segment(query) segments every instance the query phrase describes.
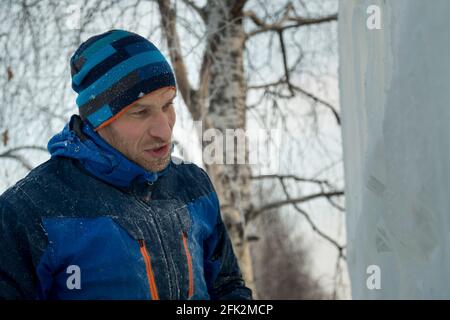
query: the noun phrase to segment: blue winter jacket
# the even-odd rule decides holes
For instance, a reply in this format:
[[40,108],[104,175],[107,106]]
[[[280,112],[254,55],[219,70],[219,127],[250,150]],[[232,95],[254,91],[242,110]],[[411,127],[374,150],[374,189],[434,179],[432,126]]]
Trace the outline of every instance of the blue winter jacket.
[[114,149],[78,117],[74,115],[61,133],[54,136],[48,143],[51,159],[40,165],[0,196],[0,298],[13,299],[251,299],[251,290],[245,286],[230,240],[221,217],[217,196],[206,172],[193,164],[175,164],[172,160],[161,173],[147,172]]

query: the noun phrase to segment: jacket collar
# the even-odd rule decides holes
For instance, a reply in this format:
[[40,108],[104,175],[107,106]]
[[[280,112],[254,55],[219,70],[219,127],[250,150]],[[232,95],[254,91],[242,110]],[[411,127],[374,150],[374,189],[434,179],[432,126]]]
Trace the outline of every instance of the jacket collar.
[[89,173],[98,178],[115,186],[123,188],[130,188],[132,183],[139,181],[145,182],[152,184],[161,176],[166,175],[172,164],[172,160],[170,160],[168,166],[161,171],[157,172],[146,171],[145,169],[128,159],[121,153],[110,145],[97,133],[77,115],[72,115],[70,120],[61,132],[53,136],[48,143],[47,148],[52,157],[63,157],[72,158],[78,160]]

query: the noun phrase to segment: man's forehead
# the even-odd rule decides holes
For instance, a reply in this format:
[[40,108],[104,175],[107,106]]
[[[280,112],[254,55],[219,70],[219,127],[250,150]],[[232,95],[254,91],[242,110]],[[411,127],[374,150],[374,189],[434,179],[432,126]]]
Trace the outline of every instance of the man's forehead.
[[164,93],[158,96],[148,96],[144,97],[138,101],[133,105],[136,107],[153,107],[157,105],[158,104],[158,100],[164,103],[170,102],[176,98],[177,94],[178,93],[174,90],[170,90],[170,91]]

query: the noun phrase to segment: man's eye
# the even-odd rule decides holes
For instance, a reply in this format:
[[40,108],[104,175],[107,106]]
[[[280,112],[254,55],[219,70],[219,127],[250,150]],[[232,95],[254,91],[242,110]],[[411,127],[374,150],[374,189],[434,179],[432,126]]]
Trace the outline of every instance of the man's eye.
[[136,115],[141,116],[146,114],[147,112],[148,111],[144,109],[133,113],[133,115]]

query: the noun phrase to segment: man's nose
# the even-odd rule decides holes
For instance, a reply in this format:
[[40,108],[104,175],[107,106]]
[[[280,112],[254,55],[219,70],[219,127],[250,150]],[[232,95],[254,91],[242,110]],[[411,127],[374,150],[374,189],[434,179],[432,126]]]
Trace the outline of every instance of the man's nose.
[[149,126],[149,130],[148,131],[151,136],[155,138],[158,138],[164,141],[169,141],[171,137],[172,131],[168,117],[162,112],[160,112],[153,120]]

